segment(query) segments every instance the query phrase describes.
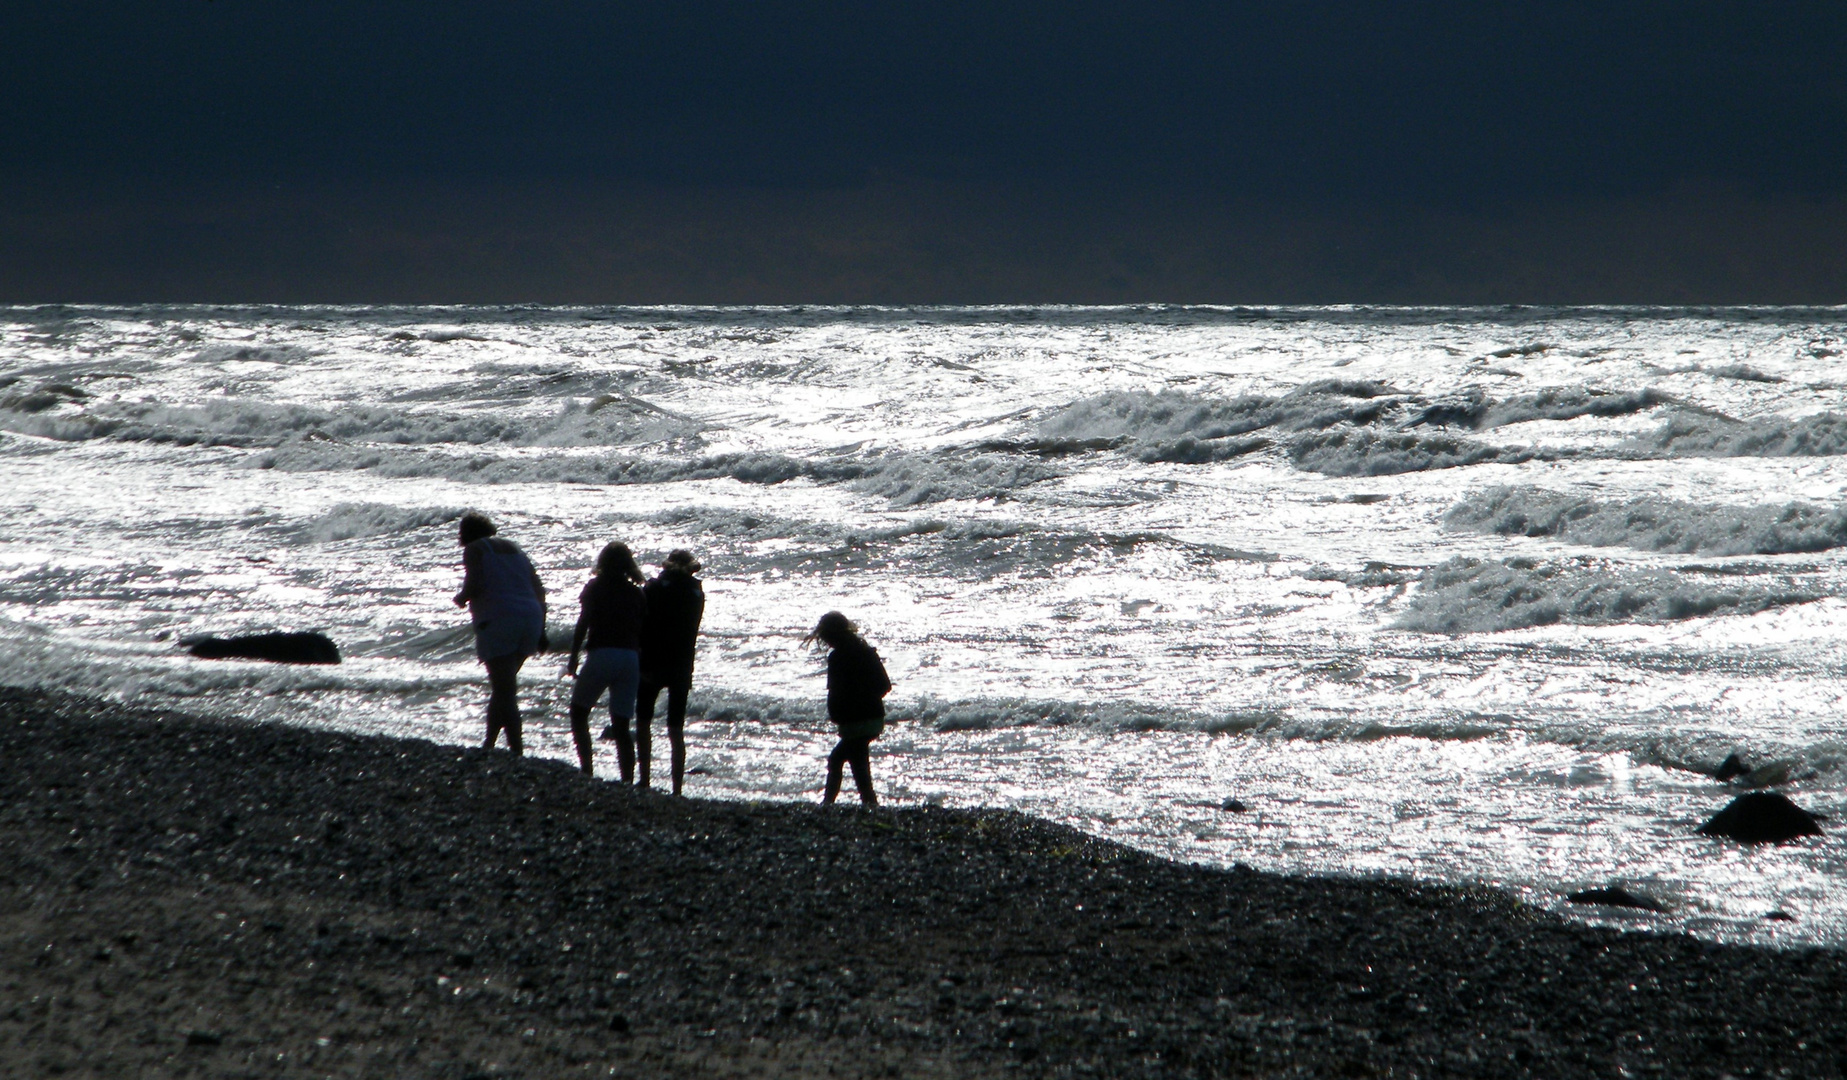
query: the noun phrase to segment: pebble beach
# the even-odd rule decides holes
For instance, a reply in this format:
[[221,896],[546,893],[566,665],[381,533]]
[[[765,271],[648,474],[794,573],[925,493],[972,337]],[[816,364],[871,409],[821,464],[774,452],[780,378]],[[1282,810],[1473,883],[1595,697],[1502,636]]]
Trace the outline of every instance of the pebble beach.
[[931,808],[873,810],[672,798],[586,778],[559,763],[443,745],[144,711],[60,692],[0,690],[0,1073],[11,1076],[277,1077],[830,1076],[1840,1076],[1847,1066],[1847,961],[1838,950],[1727,945],[1649,929],[1643,912],[1630,931],[1574,924],[1496,891],[1380,877],[1300,877],[1176,864],[1014,812]]

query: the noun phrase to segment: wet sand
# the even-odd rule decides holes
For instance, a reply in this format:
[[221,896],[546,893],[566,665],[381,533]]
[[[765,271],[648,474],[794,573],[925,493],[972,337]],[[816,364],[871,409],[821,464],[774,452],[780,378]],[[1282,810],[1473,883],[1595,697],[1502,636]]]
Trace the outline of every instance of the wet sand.
[[877,810],[679,800],[586,780],[564,765],[432,744],[210,721],[0,688],[0,1074],[11,1076],[1163,1076],[1840,1076],[1847,1066],[1847,958],[1834,950],[1779,951],[1572,925],[1491,890],[1210,870],[1167,862],[1008,811]]

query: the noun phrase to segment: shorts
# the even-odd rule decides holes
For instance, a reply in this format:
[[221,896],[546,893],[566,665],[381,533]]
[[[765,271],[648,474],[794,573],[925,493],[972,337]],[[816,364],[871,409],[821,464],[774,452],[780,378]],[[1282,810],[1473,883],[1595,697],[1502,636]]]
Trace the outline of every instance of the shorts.
[[609,690],[611,715],[623,719],[630,719],[634,714],[640,677],[638,652],[632,649],[620,648],[601,648],[588,651],[579,669],[570,707],[575,710],[588,710],[594,707],[605,690]]
[[494,618],[474,625],[477,658],[483,663],[510,656],[529,657],[538,651],[544,628],[543,618],[537,615]]

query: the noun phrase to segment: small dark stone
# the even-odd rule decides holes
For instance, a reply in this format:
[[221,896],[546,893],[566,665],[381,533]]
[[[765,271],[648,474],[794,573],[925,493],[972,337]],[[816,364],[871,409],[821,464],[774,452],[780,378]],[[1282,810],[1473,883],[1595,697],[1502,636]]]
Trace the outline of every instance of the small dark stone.
[[1220,808],[1226,812],[1240,813],[1244,812],[1249,808],[1242,801],[1233,797],[1224,800]]
[[186,1035],[186,1042],[187,1046],[210,1047],[216,1047],[222,1044],[222,1036],[213,1032],[202,1030],[193,1030]]
[[1775,910],[1765,915],[1764,918],[1773,921],[1779,921],[1792,922],[1797,921],[1795,916],[1785,911],[1779,910]]
[[1714,837],[1726,837],[1747,843],[1784,842],[1811,835],[1821,835],[1822,831],[1816,819],[1781,794],[1770,792],[1753,792],[1736,798],[1697,830],[1701,834]]
[[1714,775],[1719,782],[1726,782],[1737,777],[1746,775],[1751,771],[1742,761],[1737,753],[1731,753],[1718,768]]
[[616,1013],[611,1016],[608,1026],[611,1031],[621,1035],[627,1035],[630,1030],[629,1022],[625,1015],[620,1013]]
[[1568,901],[1575,904],[1588,904],[1631,908],[1656,912],[1662,912],[1666,909],[1656,900],[1635,894],[1615,885],[1606,888],[1585,890],[1573,893],[1568,896]]
[[458,969],[468,969],[473,967],[475,959],[472,953],[462,952],[458,952],[452,956],[452,965]]
[[206,637],[189,642],[188,647],[193,656],[204,659],[249,659],[298,664],[338,664],[342,660],[336,644],[324,635],[316,632],[286,633],[279,632],[222,638]]

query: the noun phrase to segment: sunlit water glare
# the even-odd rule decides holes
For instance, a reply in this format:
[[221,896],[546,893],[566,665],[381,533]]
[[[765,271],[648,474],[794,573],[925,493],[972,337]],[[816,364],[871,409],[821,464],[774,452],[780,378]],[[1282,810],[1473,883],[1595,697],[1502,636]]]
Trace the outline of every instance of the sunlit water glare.
[[[136,308],[0,310],[0,678],[224,715],[457,742],[479,738],[483,683],[457,610],[454,519],[465,507],[487,511],[541,566],[563,631],[595,550],[619,537],[653,560],[683,545],[703,558],[709,600],[693,707],[690,794],[732,798],[813,799],[828,746],[819,662],[797,639],[823,610],[848,611],[884,654],[897,687],[873,769],[893,804],[1009,805],[1186,861],[1495,883],[1562,911],[1564,892],[1616,882],[1666,901],[1669,917],[1584,914],[1732,939],[1847,944],[1847,851],[1837,837],[1751,851],[1691,833],[1735,792],[1702,774],[1736,749],[1801,804],[1842,820],[1847,739],[1841,690],[1847,631],[1847,434],[1847,311],[1821,310],[581,309]],[[339,668],[296,668],[190,659],[177,644],[188,634],[323,629],[346,651]],[[526,671],[528,743],[548,757],[571,758],[558,660],[541,656]]]

